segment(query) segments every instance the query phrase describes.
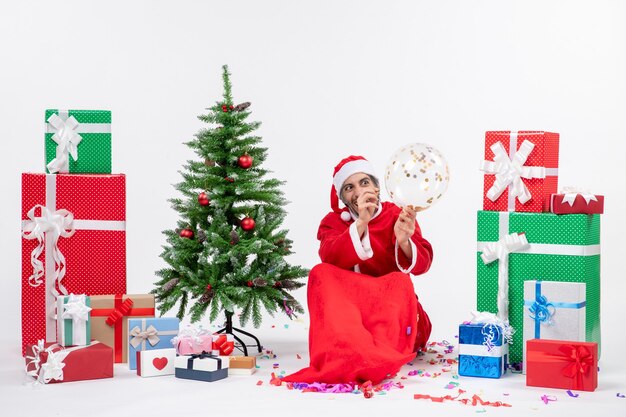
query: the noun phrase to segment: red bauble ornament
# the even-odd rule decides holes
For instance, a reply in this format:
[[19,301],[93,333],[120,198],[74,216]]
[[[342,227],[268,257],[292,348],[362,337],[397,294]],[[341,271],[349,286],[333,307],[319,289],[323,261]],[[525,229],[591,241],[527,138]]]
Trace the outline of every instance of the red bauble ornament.
[[275,288],[280,288],[282,287],[282,283],[281,285],[280,281],[278,281],[274,283],[273,286]]
[[198,196],[198,201],[201,206],[206,206],[210,205],[210,200],[205,192],[201,192]]
[[213,287],[209,284],[207,284],[206,289],[206,291],[210,291],[212,288]]
[[250,231],[254,229],[255,227],[255,220],[250,217],[244,217],[246,218],[242,219],[240,224],[242,229],[246,231]]
[[182,230],[181,231],[179,234],[180,237],[185,238],[191,239],[194,237],[194,233],[191,229],[187,228],[186,228]]
[[223,112],[228,112],[228,107],[226,105],[222,105],[222,108]]
[[251,167],[253,163],[253,159],[250,155],[247,154],[241,155],[238,160],[238,164],[241,168],[246,169],[250,168]]
[[224,177],[224,179],[228,182],[233,183],[234,181],[235,180],[231,178],[227,176],[228,177]]
[[248,287],[252,287],[254,285],[252,281],[250,279],[248,282],[247,280],[247,285]]
[[230,105],[229,109],[232,110],[234,109],[234,105]]

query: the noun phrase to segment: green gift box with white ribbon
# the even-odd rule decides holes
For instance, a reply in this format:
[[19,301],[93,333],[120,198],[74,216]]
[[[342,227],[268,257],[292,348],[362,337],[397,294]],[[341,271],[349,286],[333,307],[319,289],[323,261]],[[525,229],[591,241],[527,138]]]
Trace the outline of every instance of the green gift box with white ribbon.
[[534,213],[478,211],[477,226],[478,243],[477,264],[477,310],[496,313],[504,320],[508,319],[511,326],[519,333],[510,347],[510,359],[512,363],[522,362],[523,353],[524,281],[543,280],[565,282],[578,282],[586,284],[586,316],[585,335],[586,341],[600,343],[600,215],[575,214],[559,216],[551,213]]
[[80,295],[70,294],[67,296],[59,296],[57,299],[57,343],[62,346],[90,345],[91,341],[91,331],[90,316],[91,306],[90,297],[83,294]]
[[68,110],[48,109],[45,113],[45,120],[46,126],[45,139],[46,173],[92,173],[111,174],[111,112],[104,110]]

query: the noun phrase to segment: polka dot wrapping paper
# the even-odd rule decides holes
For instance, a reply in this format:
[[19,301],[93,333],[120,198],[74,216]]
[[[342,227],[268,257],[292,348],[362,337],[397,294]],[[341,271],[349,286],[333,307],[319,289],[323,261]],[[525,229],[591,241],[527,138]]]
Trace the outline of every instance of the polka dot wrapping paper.
[[537,280],[567,282],[582,282],[586,284],[586,341],[600,343],[600,215],[575,214],[571,215],[557,215],[550,213],[526,213],[478,211],[477,221],[478,241],[477,264],[477,310],[497,313],[498,273],[498,261],[485,264],[481,257],[481,247],[487,242],[496,242],[506,234],[515,233],[524,233],[529,243],[529,248],[508,254],[509,310],[509,322],[517,332],[510,347],[510,362],[517,363],[522,361],[524,302],[524,281]]
[[[22,177],[22,227],[24,231],[36,224],[45,230],[46,222],[56,221],[64,213],[67,220],[72,214],[74,233],[70,236],[59,236],[55,247],[54,233],[47,231],[40,243],[36,238],[22,238],[22,348],[39,340],[56,341],[56,323],[53,316],[54,312],[55,295],[63,292],[62,287],[69,293],[93,295],[126,293],[125,175],[38,174],[24,173]],[[41,264],[39,277],[37,263]],[[38,247],[44,249],[38,254]]]
[[[521,178],[522,184],[527,187],[531,197],[527,202],[523,203],[516,198],[510,195],[511,185],[507,186],[498,198],[493,201],[486,195],[496,182],[496,175],[486,173],[484,177],[483,210],[492,211],[539,212],[549,212],[551,195],[557,192],[558,184],[559,134],[555,133],[539,131],[521,131],[517,132],[503,131],[487,131],[485,135],[485,161],[494,161],[495,156],[492,146],[500,142],[509,159],[515,161],[516,156],[525,141],[532,143],[534,147],[523,164],[524,167],[545,167],[545,178]],[[498,164],[498,171],[506,164]],[[510,172],[502,177],[510,177]],[[511,152],[512,148],[517,152]]]
[[[51,116],[56,115],[65,122],[69,118],[73,117],[77,124],[73,131],[81,137],[76,149],[77,159],[66,153],[65,157],[68,161],[67,169],[63,169],[59,172],[80,173],[99,173],[108,174],[112,172],[111,118],[111,112],[106,110],[66,110],[48,109],[45,113],[45,153],[46,165],[50,164],[55,158],[59,158],[57,151],[59,144],[52,138],[56,134],[61,137],[63,124],[55,126],[49,121]],[[46,172],[52,172],[47,165]]]

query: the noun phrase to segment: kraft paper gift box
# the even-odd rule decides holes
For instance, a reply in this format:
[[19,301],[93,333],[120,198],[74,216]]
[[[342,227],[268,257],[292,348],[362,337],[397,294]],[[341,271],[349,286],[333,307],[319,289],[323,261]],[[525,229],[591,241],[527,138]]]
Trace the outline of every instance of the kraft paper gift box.
[[228,372],[229,376],[234,375],[252,375],[256,370],[256,357],[252,356],[229,356],[229,365]]
[[90,318],[91,304],[88,296],[71,294],[68,296],[61,296],[57,298],[57,343],[62,346],[83,345],[89,345],[91,341],[91,327]]
[[[524,281],[547,277],[552,281],[567,282],[578,282],[586,284],[586,316],[585,341],[600,343],[600,215],[587,215],[577,214],[562,216],[549,213],[527,213],[478,211],[477,286],[477,310],[497,313],[500,308],[508,309],[509,324],[515,329],[522,330],[525,312],[524,305]],[[523,347],[522,338],[513,338],[510,348],[510,363],[518,363],[523,361]],[[506,288],[501,291],[508,305],[498,306],[499,279]],[[516,247],[515,236],[528,242],[528,246],[523,248]]]
[[527,362],[526,385],[531,386],[572,390],[595,391],[598,383],[598,347],[596,343],[538,339],[527,340]]
[[137,375],[144,377],[174,375],[175,369],[176,350],[173,348],[168,348],[164,349],[160,349],[139,351],[135,352],[137,366],[136,367]]
[[[524,281],[524,305],[523,332],[524,366],[526,362],[526,341],[532,339],[546,339],[585,342],[586,308],[586,283],[581,283],[542,281]],[[522,372],[526,372],[525,365]]]
[[54,317],[57,296],[71,293],[92,295],[126,293],[125,175],[36,174],[24,173],[22,180],[22,352],[26,345],[35,343],[42,338],[51,343],[56,341],[56,321]]
[[546,212],[550,211],[550,199],[552,194],[557,192],[558,180],[559,133],[555,133],[539,131],[521,131],[517,132],[503,131],[488,131],[485,135],[485,152],[481,170],[485,172],[484,181],[483,204],[483,211]]
[[27,346],[25,361],[27,374],[35,378],[37,382],[43,384],[109,378],[113,377],[113,355],[110,347],[96,340],[92,340],[90,345],[65,348],[55,343],[45,343],[42,338],[37,344]]
[[211,353],[206,353],[196,354],[189,356],[177,356],[175,360],[175,377],[183,379],[189,379],[208,382],[213,382],[228,377],[229,357],[220,357],[218,350]]
[[464,376],[492,378],[499,378],[505,374],[508,364],[508,344],[503,338],[504,333],[503,328],[495,324],[481,323],[474,324],[468,323],[459,325],[459,343],[458,374]]
[[604,207],[604,196],[587,193],[573,192],[566,192],[568,193],[554,194],[551,197],[551,212],[557,214],[602,214]]
[[111,112],[104,110],[64,110],[50,109],[45,112],[46,127],[45,139],[46,173],[98,173],[107,174],[111,173],[112,158],[111,135]]
[[169,348],[172,344],[172,340],[179,332],[179,324],[180,322],[178,318],[162,317],[158,318],[128,319],[128,361],[130,370],[136,369],[137,365],[137,357],[136,352],[148,350]]
[[92,308],[91,315],[91,321],[92,325],[91,329],[93,337],[112,347],[114,352],[114,362],[119,363],[128,361],[128,322],[129,318],[152,318],[155,314],[155,302],[154,295],[150,294],[137,294],[133,295],[123,294],[118,294],[114,295],[100,295],[91,297]]

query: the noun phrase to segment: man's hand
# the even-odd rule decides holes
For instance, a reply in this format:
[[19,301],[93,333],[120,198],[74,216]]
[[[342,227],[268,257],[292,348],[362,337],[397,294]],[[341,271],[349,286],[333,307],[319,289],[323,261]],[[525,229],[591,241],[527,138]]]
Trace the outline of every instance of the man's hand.
[[394,234],[399,245],[405,254],[410,258],[411,250],[409,241],[415,230],[415,220],[417,211],[411,206],[405,206],[402,210],[394,226]]

